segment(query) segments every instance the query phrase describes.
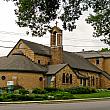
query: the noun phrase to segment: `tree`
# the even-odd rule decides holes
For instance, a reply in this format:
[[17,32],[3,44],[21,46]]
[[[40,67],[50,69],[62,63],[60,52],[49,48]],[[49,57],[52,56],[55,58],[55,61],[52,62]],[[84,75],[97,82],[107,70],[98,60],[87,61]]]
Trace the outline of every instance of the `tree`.
[[110,50],[110,49],[106,48],[103,48],[99,51],[104,52],[109,52]]
[[[17,7],[16,11],[15,9],[15,14],[16,14],[18,18],[17,23],[20,27],[28,27],[31,29],[32,33],[32,35],[39,36],[41,36],[46,33],[46,31],[50,28],[51,28],[49,23],[54,20],[56,19],[60,19],[62,21],[63,25],[62,25],[65,30],[67,30],[71,31],[76,28],[76,22],[83,13],[83,12],[89,10],[87,9],[92,8],[94,13],[92,14],[86,19],[87,23],[91,24],[94,28],[94,31],[93,36],[95,37],[104,36],[103,42],[104,41],[109,44],[110,42],[110,0],[11,0],[12,2],[13,1]],[[5,1],[11,1],[10,0],[8,0]]]

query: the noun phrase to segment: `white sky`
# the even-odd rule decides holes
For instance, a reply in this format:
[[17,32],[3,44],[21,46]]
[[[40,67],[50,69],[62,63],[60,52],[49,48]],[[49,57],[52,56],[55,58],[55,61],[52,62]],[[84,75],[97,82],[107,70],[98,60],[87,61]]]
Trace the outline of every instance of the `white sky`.
[[[49,32],[43,37],[32,37],[28,35],[28,36],[24,33],[26,33],[26,29],[20,28],[19,28],[15,22],[16,18],[16,16],[14,14],[14,10],[15,8],[13,3],[11,2],[7,2],[9,3],[2,1],[4,0],[0,0],[0,46],[11,47],[13,47],[20,38],[28,40],[42,44],[48,45],[49,47],[50,40],[50,36]],[[93,38],[92,35],[93,30],[91,26],[85,22],[84,23],[85,16],[82,16],[78,22],[76,23],[78,24],[77,29],[76,28],[73,32],[63,31],[63,40],[64,50],[71,51],[82,51],[83,48],[85,51],[90,50],[98,50],[104,47],[106,48],[107,46],[108,48],[110,47],[99,40],[101,39],[97,38]],[[6,48],[0,47],[0,56],[2,56],[7,55],[12,48]],[[60,22],[58,25],[62,30],[61,24]],[[14,41],[12,42],[2,42],[4,41]],[[87,13],[84,14],[87,15]],[[53,25],[54,27],[54,24]]]

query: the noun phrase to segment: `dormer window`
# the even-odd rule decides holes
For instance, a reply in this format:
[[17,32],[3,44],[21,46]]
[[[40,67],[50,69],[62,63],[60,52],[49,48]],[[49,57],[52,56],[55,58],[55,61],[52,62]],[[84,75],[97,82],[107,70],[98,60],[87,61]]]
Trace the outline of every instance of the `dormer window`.
[[99,58],[96,58],[96,64],[99,64]]

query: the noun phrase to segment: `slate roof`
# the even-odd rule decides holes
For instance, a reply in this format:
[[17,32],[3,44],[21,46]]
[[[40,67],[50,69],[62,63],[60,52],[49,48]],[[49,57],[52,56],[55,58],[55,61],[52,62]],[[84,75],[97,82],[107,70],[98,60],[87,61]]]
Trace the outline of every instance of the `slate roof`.
[[55,74],[67,65],[68,64],[58,64],[56,65],[49,65],[48,68],[48,72],[45,74],[50,75]]
[[97,67],[91,63],[87,60],[83,58],[83,57],[71,52],[64,51],[63,55],[64,53],[63,60],[64,58],[64,63],[68,63],[72,68],[84,70],[90,71],[101,72],[101,70]]
[[[69,64],[72,68],[83,70],[90,71],[98,72],[98,73],[102,71],[99,69],[84,58],[81,56],[75,53],[71,52],[63,51],[63,61],[64,59],[63,63],[65,64]],[[50,47],[46,46],[36,43],[21,39],[19,40],[21,40],[28,46],[32,49],[34,53],[42,55],[46,55],[50,57],[51,57],[50,51]]]
[[[57,64],[55,65],[49,65],[48,68],[48,72],[45,74],[50,75],[54,75],[63,68],[69,64]],[[83,75],[78,71],[77,70],[75,71],[74,69],[75,74],[80,78],[89,78],[87,76]]]
[[108,72],[103,71],[102,74],[109,79],[110,79],[110,74],[106,73]]
[[78,71],[74,70],[75,74],[80,78],[87,79],[89,78],[87,76],[82,74]]
[[109,51],[105,52],[95,51],[86,51],[82,52],[77,52],[75,53],[85,58],[103,58],[101,57],[106,58],[110,58],[110,52]]
[[[100,72],[102,71],[88,61],[81,56],[75,53],[71,52],[63,51],[63,56],[64,62],[62,63],[69,64],[72,68],[85,70],[90,71]],[[46,46],[36,43],[21,39],[26,45],[27,43],[27,47],[28,45],[34,52],[35,53],[43,55],[46,55],[51,56],[50,51],[50,47]]]
[[47,46],[40,44],[32,42],[22,39],[19,40],[21,40],[33,50],[33,52],[37,54],[50,56],[50,48]]
[[29,59],[26,57],[22,55],[11,55],[7,57],[0,57],[0,71],[22,71],[26,72],[24,71],[29,72],[27,71],[32,72],[47,72],[46,68],[44,68],[44,67],[33,62]]

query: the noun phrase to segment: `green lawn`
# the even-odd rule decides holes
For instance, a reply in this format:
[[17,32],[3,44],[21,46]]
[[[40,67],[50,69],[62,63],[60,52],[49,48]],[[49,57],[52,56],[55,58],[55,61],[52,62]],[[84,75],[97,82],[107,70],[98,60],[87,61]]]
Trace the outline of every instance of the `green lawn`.
[[54,96],[54,98],[53,97],[49,99],[57,99],[57,100],[60,99],[79,99],[92,98],[97,98],[110,97],[110,91],[100,91],[100,92],[88,94],[72,94],[68,92],[58,92],[47,94],[49,96]]
[[29,91],[24,89],[20,89],[15,91],[12,93],[11,94],[6,92],[6,90],[1,94],[0,95],[0,101],[31,101],[46,100],[58,100],[73,99],[79,99],[94,98],[103,98],[110,97],[110,90],[104,89],[93,89],[85,87],[76,87],[78,88],[73,89],[75,88],[64,90],[59,90],[61,89],[57,90],[52,88],[49,88],[45,90],[36,89],[31,93],[29,93]]
[[91,98],[97,98],[110,97],[110,91],[104,92],[106,91],[102,92],[95,93],[87,94],[77,94],[73,95],[74,97],[74,98],[78,99]]

